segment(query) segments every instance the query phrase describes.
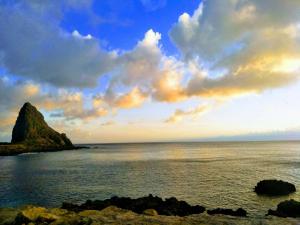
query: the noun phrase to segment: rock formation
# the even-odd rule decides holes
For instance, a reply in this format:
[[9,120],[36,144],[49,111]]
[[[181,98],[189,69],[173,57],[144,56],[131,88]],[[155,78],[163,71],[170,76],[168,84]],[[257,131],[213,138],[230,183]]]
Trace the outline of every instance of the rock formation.
[[279,203],[276,210],[272,210],[272,209],[269,210],[267,215],[271,215],[281,217],[300,217],[300,202],[296,201],[292,199],[291,200],[287,200]]
[[20,111],[15,125],[12,132],[12,143],[24,143],[32,145],[45,146],[62,147],[64,146],[69,147],[73,147],[72,143],[65,134],[60,134],[50,127],[48,125],[45,121],[43,115],[33,106],[28,102],[23,105]]
[[254,189],[255,192],[259,195],[278,196],[283,195],[287,195],[296,191],[296,189],[295,185],[292,184],[284,181],[278,180],[263,180],[259,182]]
[[23,106],[20,111],[14,127],[12,133],[12,137],[11,144],[6,144],[0,145],[0,155],[14,155],[28,152],[51,151],[62,150],[75,149],[71,141],[67,138],[66,134],[61,134],[56,131],[50,127],[48,125],[45,121],[43,115],[34,106],[27,102]]
[[236,217],[221,215],[217,215],[211,216],[205,213],[183,217],[173,216],[153,215],[137,214],[131,211],[118,208],[114,206],[110,206],[100,211],[98,210],[85,210],[77,213],[75,212],[57,208],[45,208],[37,206],[24,206],[21,208],[0,208],[0,225],[81,225],[99,225],[116,224],[139,225],[143,224],[152,225],[197,225],[195,224],[216,225],[226,224],[235,225],[251,225],[255,224],[280,225],[294,225],[299,223],[299,219],[289,218],[283,218],[271,216],[263,217]]
[[246,217],[247,215],[247,211],[242,208],[238,208],[237,210],[228,209],[218,208],[217,209],[209,210],[207,210],[207,213],[210,215],[214,215],[218,214],[234,216],[241,217]]
[[161,198],[154,196],[150,194],[149,196],[134,199],[126,197],[118,197],[116,196],[109,199],[103,200],[97,200],[93,201],[89,200],[85,203],[81,205],[79,205],[68,203],[63,203],[62,208],[72,211],[78,212],[86,210],[101,210],[107,207],[112,206],[116,206],[123,209],[130,210],[136,213],[143,214],[147,209],[155,210],[159,215],[174,216],[185,216],[193,214],[199,214],[205,212],[205,207],[197,205],[193,206],[189,205],[187,202],[178,200],[174,197],[168,198],[164,200]]

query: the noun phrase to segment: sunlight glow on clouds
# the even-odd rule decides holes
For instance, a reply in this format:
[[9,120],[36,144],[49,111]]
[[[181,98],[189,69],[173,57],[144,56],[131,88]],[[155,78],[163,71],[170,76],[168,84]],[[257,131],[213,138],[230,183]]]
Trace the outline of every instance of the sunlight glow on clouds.
[[211,105],[203,104],[204,105],[200,105],[193,109],[187,110],[186,111],[179,109],[176,110],[173,115],[172,115],[164,122],[170,123],[179,122],[183,120],[186,116],[198,117],[198,116],[203,114],[207,112],[211,109]]
[[[234,98],[246,95],[263,95],[268,90],[283,88],[295,83],[299,80],[300,66],[300,2],[293,0],[226,0],[222,1],[214,0],[202,1],[192,14],[183,12],[170,28],[168,36],[150,28],[145,28],[145,34],[130,50],[103,48],[104,40],[91,32],[82,33],[76,28],[68,31],[61,27],[64,12],[71,9],[88,11],[91,15],[92,1],[67,0],[59,2],[22,0],[0,3],[0,16],[6,20],[0,20],[0,66],[5,72],[0,77],[0,130],[7,130],[15,122],[6,116],[16,115],[18,109],[25,101],[29,101],[48,112],[52,120],[65,120],[64,127],[70,121],[96,121],[105,117],[107,122],[97,123],[104,127],[116,127],[118,122],[113,120],[116,114],[123,113],[122,109],[133,110],[139,108],[142,112],[145,104],[162,107],[157,113],[166,111],[163,107],[168,106],[174,110],[166,121],[162,116],[159,124],[167,126],[164,122],[173,123],[183,121],[187,118],[197,118],[205,113],[214,113],[215,101],[229,102]],[[161,7],[167,7],[167,1],[144,1],[140,1],[148,11],[153,11]],[[169,55],[162,44],[162,38],[170,38],[178,49],[178,55]],[[195,100],[188,109],[181,107],[189,100]],[[100,88],[99,78],[106,78],[105,87]]]

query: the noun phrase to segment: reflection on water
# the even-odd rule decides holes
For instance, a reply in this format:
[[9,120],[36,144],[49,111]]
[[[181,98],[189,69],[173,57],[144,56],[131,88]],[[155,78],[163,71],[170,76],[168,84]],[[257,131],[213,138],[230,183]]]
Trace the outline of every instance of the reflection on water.
[[200,204],[210,208],[217,207],[228,207],[232,208],[243,207],[253,214],[262,215],[270,208],[275,207],[277,203],[285,199],[294,198],[300,201],[300,193],[296,193],[286,197],[273,198],[259,197],[253,193],[253,188],[259,180],[271,178],[282,179],[293,183],[300,189],[300,142],[281,142],[255,143],[185,143],[129,144],[91,145],[91,149],[50,153],[30,154],[8,157],[0,157],[0,206],[18,206],[24,204],[38,204],[48,206],[60,206],[62,201],[82,202],[88,199],[101,199],[108,198],[114,195],[138,197],[151,193],[163,197],[175,196],[192,204]]

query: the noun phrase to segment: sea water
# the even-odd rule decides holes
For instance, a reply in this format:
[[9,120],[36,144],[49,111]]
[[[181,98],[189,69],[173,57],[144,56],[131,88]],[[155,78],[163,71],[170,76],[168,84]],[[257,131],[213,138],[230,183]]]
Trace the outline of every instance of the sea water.
[[[14,207],[29,204],[36,204],[49,207],[58,207],[63,202],[81,203],[89,199],[105,199],[113,196],[140,197],[150,194],[165,198],[173,196],[180,200],[184,200],[191,204],[198,204],[210,208],[222,207],[235,209],[241,207],[247,210],[251,215],[262,216],[271,208],[276,208],[278,202],[292,198],[300,201],[300,142],[223,142],[211,143],[152,143],[130,144],[98,144],[88,145],[91,149],[31,154],[25,154],[17,156],[0,157],[0,207]],[[281,179],[295,184],[299,191],[288,196],[280,197],[269,197],[257,196],[253,191],[256,183],[263,179]]]

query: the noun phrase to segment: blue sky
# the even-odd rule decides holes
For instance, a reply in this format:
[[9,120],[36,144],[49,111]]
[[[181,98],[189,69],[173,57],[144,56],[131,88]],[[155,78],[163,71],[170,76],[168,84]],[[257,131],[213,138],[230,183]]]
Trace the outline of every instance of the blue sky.
[[242,139],[281,139],[300,139],[300,106],[296,103],[300,97],[300,15],[299,11],[300,3],[293,0],[236,0],[182,1],[160,0],[64,0],[60,1],[6,0],[0,2],[0,24],[0,141],[10,141],[11,131],[20,108],[24,102],[30,102],[43,112],[48,123],[56,129],[69,135],[74,142],[124,142],[147,141],[193,140]]
[[127,1],[113,0],[94,1],[90,10],[86,11],[76,9],[68,10],[64,15],[61,25],[63,28],[71,32],[77,30],[84,35],[90,34],[101,39],[105,48],[112,49],[125,49],[129,50],[136,44],[138,40],[142,39],[147,30],[152,29],[162,34],[163,38],[161,42],[166,52],[170,53],[177,53],[177,50],[171,42],[168,33],[170,28],[182,13],[186,12],[191,13],[197,8],[201,1],[197,0],[186,1],[182,0],[177,1],[163,0],[129,0]]

